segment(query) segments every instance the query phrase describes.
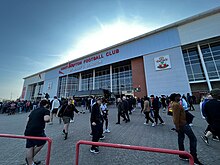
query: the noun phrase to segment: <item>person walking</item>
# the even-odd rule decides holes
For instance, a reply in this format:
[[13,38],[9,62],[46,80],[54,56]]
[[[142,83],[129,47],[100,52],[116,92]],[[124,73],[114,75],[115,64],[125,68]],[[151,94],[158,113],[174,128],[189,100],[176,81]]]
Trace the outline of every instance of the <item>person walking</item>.
[[193,116],[189,111],[188,105],[187,102],[183,96],[182,99],[181,96],[179,93],[176,95],[179,95],[177,96],[181,98],[180,100],[180,105],[182,105],[185,111],[186,115],[186,120],[190,127],[191,126],[192,128],[193,124],[194,123],[192,123],[194,118],[194,114]]
[[166,109],[167,107],[165,95],[162,95],[161,100],[162,107],[164,114],[166,111]]
[[[24,134],[25,136],[29,136],[46,137],[45,130],[45,123],[49,122],[50,120],[50,112],[46,107],[49,103],[46,99],[40,101],[40,107],[32,111],[28,117],[27,122],[26,128]],[[42,149],[46,142],[47,141],[41,140],[35,140],[27,139],[26,142],[26,147],[27,149],[26,154],[26,158],[25,158],[27,165],[33,165],[40,164],[40,162],[38,162],[34,161],[34,158],[36,155]]]
[[[99,99],[96,99],[96,101],[93,105],[91,111],[91,115],[90,120],[92,131],[92,141],[94,142],[98,142],[100,138],[101,136],[102,138],[103,128],[103,118],[102,113],[100,109],[100,106],[102,102],[101,98],[97,98]],[[97,153],[95,154],[99,153],[99,150],[97,146],[93,145],[92,146],[90,150],[91,153]]]
[[108,111],[109,111],[107,107],[107,104],[105,99],[102,99],[102,103],[100,107],[102,111],[104,123],[103,122],[103,126],[105,122],[105,129],[103,133],[110,133],[110,131],[108,125]]
[[208,145],[208,136],[212,135],[211,134],[215,135],[215,140],[218,141],[219,141],[220,133],[220,89],[218,88],[216,88],[211,91],[211,93],[212,99],[211,99],[204,104],[204,113],[203,113],[206,118],[206,120],[209,125],[207,129],[208,129],[206,136],[202,136],[203,141],[207,143]]
[[195,111],[195,109],[193,105],[193,98],[188,92],[187,94],[187,99],[189,106],[189,110],[192,111],[190,110]]
[[159,112],[159,100],[158,99],[154,97],[154,95],[149,96],[151,97],[151,106],[154,112],[154,116],[156,125],[158,125],[158,118],[160,120],[160,124],[165,125],[165,124],[162,118],[160,117]]
[[[194,159],[194,163],[197,165],[202,165],[202,163],[198,160],[197,155],[197,141],[196,137],[193,132],[191,128],[188,124],[186,120],[186,115],[184,109],[180,104],[180,97],[178,94],[174,93],[170,95],[171,104],[173,116],[173,122],[176,128],[176,132],[178,133],[178,144],[179,150],[184,151],[185,149],[184,145],[185,133],[188,137],[190,142],[190,153],[193,157]],[[181,156],[178,157],[182,160],[188,160],[188,158]]]
[[58,96],[54,96],[54,98],[51,102],[51,112],[50,116],[51,114],[50,118],[51,116],[51,120],[49,124],[53,124],[53,117],[56,117],[57,111],[58,113],[58,109],[60,106],[60,102],[57,97]]
[[129,113],[129,104],[125,96],[123,96],[122,101],[122,107],[123,111],[125,114],[127,120],[125,120],[126,122],[130,122],[130,119],[128,111]]
[[127,121],[127,117],[126,119],[125,113],[123,109],[122,102],[121,98],[118,98],[117,101],[117,109],[118,107],[117,119],[118,119],[116,124],[120,124],[120,117],[123,117],[123,119],[126,123]]
[[76,109],[75,105],[72,104],[72,99],[69,99],[68,102],[64,103],[64,104],[61,108],[58,114],[56,115],[61,116],[62,116],[63,124],[64,122],[63,132],[64,136],[64,140],[66,140],[68,136],[68,131],[70,120],[73,119],[74,115],[74,112],[78,113],[80,112]]
[[82,98],[81,105],[81,112],[79,113],[85,114],[86,103],[86,99],[84,98]]
[[150,112],[150,105],[149,98],[147,97],[144,98],[145,102],[144,100],[144,106],[143,113],[145,114],[146,122],[143,124],[150,125],[148,124],[149,120],[152,122],[152,126],[154,127],[156,125],[153,119],[149,116]]

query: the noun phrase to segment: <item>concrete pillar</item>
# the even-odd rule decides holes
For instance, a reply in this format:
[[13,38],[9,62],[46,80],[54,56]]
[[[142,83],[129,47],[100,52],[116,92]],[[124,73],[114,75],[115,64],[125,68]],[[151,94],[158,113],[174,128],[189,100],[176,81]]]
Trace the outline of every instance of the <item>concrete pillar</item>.
[[93,91],[95,88],[95,69],[93,69]]
[[110,92],[112,92],[113,91],[112,86],[113,82],[112,84],[112,65],[110,65]]
[[197,47],[199,54],[202,66],[205,76],[208,86],[210,92],[212,89],[212,88],[208,74],[205,64],[202,52],[199,44],[197,44]]

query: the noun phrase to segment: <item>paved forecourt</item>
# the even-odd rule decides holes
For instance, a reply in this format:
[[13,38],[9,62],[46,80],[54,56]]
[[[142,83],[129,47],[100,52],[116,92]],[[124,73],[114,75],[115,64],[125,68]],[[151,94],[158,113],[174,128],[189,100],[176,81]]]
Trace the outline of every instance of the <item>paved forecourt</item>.
[[[159,111],[166,124],[165,126],[160,125],[155,127],[144,125],[145,120],[144,115],[140,113],[140,109],[136,109],[130,117],[132,122],[126,123],[121,120],[121,124],[116,126],[117,118],[117,109],[114,107],[110,107],[109,118],[109,124],[111,133],[105,133],[106,138],[101,141],[105,142],[132,145],[171,149],[178,149],[177,144],[177,136],[176,132],[171,130],[173,127],[172,118],[161,111]],[[81,145],[80,148],[79,165],[124,165],[122,164],[131,165],[137,164],[140,165],[168,165],[173,164],[178,165],[178,164],[182,165],[188,164],[188,162],[179,160],[178,156],[174,155],[136,151],[103,147],[100,147],[100,154],[89,153],[90,146],[85,145]],[[62,130],[63,124],[59,124],[58,119],[54,119],[54,125],[46,125],[46,134],[53,139],[51,158],[51,165],[66,165],[75,164],[75,145],[78,140],[91,140],[90,134],[90,121],[89,123],[90,114],[87,110],[85,114],[75,115],[74,123],[70,124],[68,139],[63,141]],[[204,143],[200,137],[207,126],[206,122],[201,118],[198,106],[196,106],[196,111],[191,111],[195,116],[193,130],[197,138],[198,157],[205,165],[215,165],[220,164],[220,142],[216,142],[210,139],[210,144],[209,146]],[[0,165],[20,165],[25,164],[25,139],[14,139],[0,138],[1,147],[0,148]],[[28,114],[24,113],[8,116],[5,114],[0,114],[0,133],[23,135]],[[47,149],[46,145],[37,157],[38,160],[44,161]],[[187,150],[189,151],[188,138],[186,137],[185,145]]]

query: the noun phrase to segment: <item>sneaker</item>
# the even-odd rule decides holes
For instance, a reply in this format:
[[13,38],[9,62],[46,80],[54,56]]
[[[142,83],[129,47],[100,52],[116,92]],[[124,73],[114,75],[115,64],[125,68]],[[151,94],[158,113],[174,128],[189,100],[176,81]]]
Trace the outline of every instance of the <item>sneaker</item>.
[[[34,161],[34,165],[38,165],[41,164],[41,161]],[[26,163],[26,165],[28,165],[28,161],[26,157],[25,159]]]
[[110,131],[111,130],[107,129],[106,128],[105,133],[110,133]]
[[194,125],[191,123],[188,125],[191,127]]
[[188,161],[190,159],[188,158],[183,156],[179,156],[179,159],[184,161]]
[[213,135],[212,140],[215,141],[219,142],[220,141],[218,137],[219,136],[214,136]]
[[194,165],[204,165],[197,159],[194,160]]
[[35,165],[37,165],[41,164],[41,161],[34,161]]
[[104,138],[106,137],[102,135],[100,138],[100,140],[106,139]]
[[156,124],[154,123],[152,123],[152,127],[155,127]]
[[99,150],[96,148],[91,148],[90,151],[91,153],[95,153],[95,154],[99,153]]
[[74,120],[70,120],[70,123],[74,123]]
[[161,122],[163,123],[160,123],[160,125],[165,125],[165,122]]
[[208,145],[209,145],[208,138],[204,136],[201,136],[202,140]]
[[149,124],[145,122],[144,125],[149,125]]
[[120,124],[118,121],[116,124]]

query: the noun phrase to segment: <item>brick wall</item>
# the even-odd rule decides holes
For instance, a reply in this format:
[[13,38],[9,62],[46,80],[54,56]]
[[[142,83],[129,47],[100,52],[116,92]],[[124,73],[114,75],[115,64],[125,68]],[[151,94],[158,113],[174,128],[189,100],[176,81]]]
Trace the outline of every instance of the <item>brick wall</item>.
[[131,60],[132,74],[133,88],[137,88],[140,87],[140,92],[134,92],[134,96],[139,97],[140,97],[140,98],[145,96],[146,95],[147,95],[146,83],[145,79],[144,66],[143,61],[143,57],[139,57],[141,58],[136,58]]

